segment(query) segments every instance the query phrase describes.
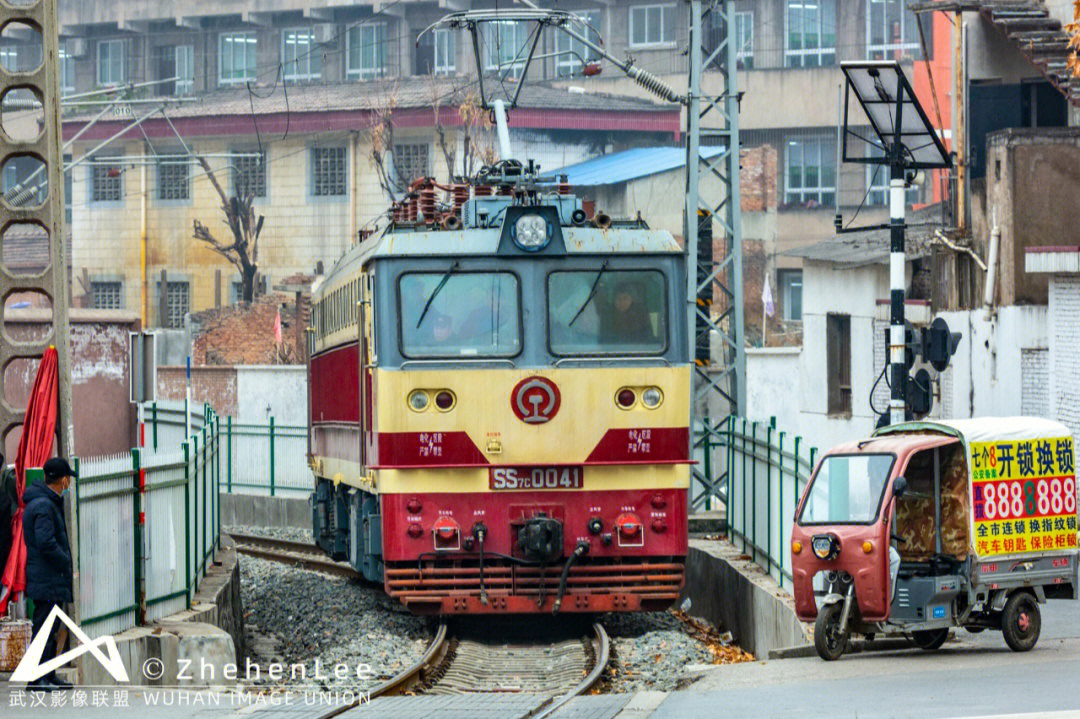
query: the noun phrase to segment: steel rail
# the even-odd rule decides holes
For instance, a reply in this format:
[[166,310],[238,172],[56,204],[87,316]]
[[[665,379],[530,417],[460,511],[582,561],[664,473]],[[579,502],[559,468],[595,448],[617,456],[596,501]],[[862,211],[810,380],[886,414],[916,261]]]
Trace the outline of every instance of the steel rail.
[[235,533],[230,535],[235,543],[237,552],[259,558],[350,578],[359,578],[360,574],[349,565],[331,560],[322,554],[321,550],[314,545],[282,539]]
[[592,640],[595,658],[593,669],[570,692],[557,698],[541,710],[538,714],[534,714],[530,719],[544,719],[554,714],[574,697],[583,694],[591,688],[601,679],[603,672],[610,659],[610,639],[600,623],[593,623],[594,636]]

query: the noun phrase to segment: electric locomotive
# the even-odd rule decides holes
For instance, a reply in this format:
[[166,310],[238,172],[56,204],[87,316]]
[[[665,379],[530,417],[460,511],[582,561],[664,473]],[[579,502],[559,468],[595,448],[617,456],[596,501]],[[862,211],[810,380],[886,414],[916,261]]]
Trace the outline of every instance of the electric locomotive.
[[[438,614],[643,611],[662,610],[676,599],[684,582],[690,454],[689,413],[691,379],[685,306],[686,269],[682,250],[669,231],[650,229],[642,219],[613,220],[600,213],[591,219],[564,182],[542,178],[531,164],[502,161],[469,183],[440,189],[430,178],[415,182],[384,230],[351,248],[313,294],[310,363],[310,462],[316,482],[311,501],[314,539],[328,555],[348,562],[415,613]],[[439,189],[450,199],[440,208]]]

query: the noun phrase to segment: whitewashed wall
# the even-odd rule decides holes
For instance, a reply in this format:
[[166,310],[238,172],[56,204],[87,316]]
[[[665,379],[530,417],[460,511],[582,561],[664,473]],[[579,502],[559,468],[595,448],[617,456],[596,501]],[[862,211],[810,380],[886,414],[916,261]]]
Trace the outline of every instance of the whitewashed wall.
[[279,425],[305,426],[307,422],[307,408],[308,388],[306,367],[298,365],[269,365],[265,366],[237,366],[237,414],[235,421],[245,424],[266,424],[270,416],[274,417],[275,423]]
[[800,367],[802,347],[779,347],[775,348],[748,348],[746,352],[747,372],[747,410],[744,416],[753,421],[768,422],[771,417],[776,417],[778,429],[785,430],[798,427],[801,395],[801,376]]

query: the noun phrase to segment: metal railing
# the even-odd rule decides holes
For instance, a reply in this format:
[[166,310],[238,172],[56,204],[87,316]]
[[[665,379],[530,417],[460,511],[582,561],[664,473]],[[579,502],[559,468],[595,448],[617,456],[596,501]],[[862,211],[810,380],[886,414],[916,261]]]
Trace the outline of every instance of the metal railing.
[[775,417],[767,423],[761,423],[730,415],[726,420],[719,447],[705,447],[705,456],[713,456],[709,449],[719,449],[723,464],[722,475],[724,504],[729,536],[733,544],[766,570],[782,587],[791,585],[790,539],[794,511],[813,470],[818,448],[807,447],[801,436],[792,436],[776,428]]
[[167,446],[159,438],[159,447],[137,448],[121,454],[75,460],[79,478],[75,484],[76,525],[79,547],[79,599],[80,623],[99,635],[116,633],[190,607],[192,598],[219,547],[218,489],[221,477],[221,421],[208,406],[203,405],[191,435]]
[[[307,460],[307,426],[279,424],[272,415],[265,423],[241,423],[228,416],[220,418],[220,435],[223,464],[221,482],[222,492],[231,493],[294,497],[306,497],[313,489],[312,475]],[[144,405],[143,415],[146,426],[146,443],[151,447],[183,433],[185,418],[185,406],[183,401],[160,401]],[[201,415],[193,426],[199,426],[202,420]]]

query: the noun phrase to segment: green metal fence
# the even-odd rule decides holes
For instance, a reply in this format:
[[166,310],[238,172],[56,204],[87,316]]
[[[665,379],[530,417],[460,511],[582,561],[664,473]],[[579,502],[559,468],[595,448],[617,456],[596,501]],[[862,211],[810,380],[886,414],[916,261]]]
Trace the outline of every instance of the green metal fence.
[[765,424],[735,416],[728,416],[718,446],[711,446],[705,437],[705,457],[718,458],[722,465],[724,506],[729,535],[733,543],[774,577],[781,586],[789,586],[791,581],[790,541],[792,521],[797,503],[813,469],[818,449],[806,445],[802,438],[777,429],[775,417]]
[[[307,460],[307,426],[282,424],[271,415],[265,423],[240,423],[229,417],[220,417],[221,488],[225,493],[267,494],[271,496],[306,497],[312,491],[312,476]],[[182,436],[188,410],[182,401],[166,401],[145,404],[143,411],[148,446],[171,437]],[[193,418],[195,427],[202,421]]]
[[187,439],[171,446],[139,448],[111,456],[76,459],[79,478],[75,485],[75,519],[79,550],[79,622],[97,635],[119,632],[190,607],[193,596],[219,548],[218,490],[221,477],[221,422],[210,407],[202,406],[198,426]]

